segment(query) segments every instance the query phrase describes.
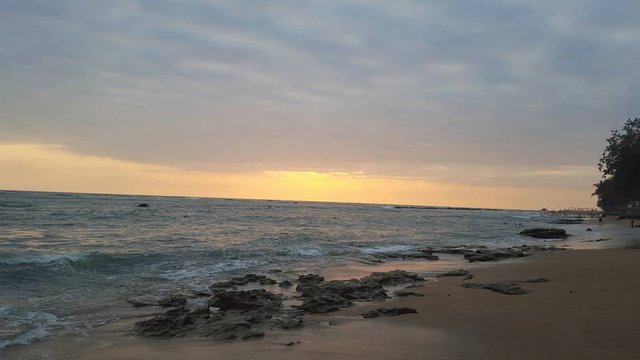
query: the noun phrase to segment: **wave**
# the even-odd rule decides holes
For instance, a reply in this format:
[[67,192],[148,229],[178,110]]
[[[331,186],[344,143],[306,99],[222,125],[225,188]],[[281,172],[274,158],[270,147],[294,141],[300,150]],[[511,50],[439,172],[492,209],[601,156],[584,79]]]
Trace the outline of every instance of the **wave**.
[[69,262],[73,262],[81,260],[87,257],[90,253],[69,253],[67,254],[51,254],[37,255],[25,257],[4,260],[0,260],[0,264],[7,265],[16,265],[37,264],[41,264],[45,265],[50,264],[57,264]]
[[291,254],[292,256],[311,257],[316,257],[324,255],[319,250],[315,249],[296,249],[298,250],[294,250]]
[[[0,351],[10,346],[19,345],[28,345],[35,341],[43,339],[49,336],[54,327],[59,323],[58,318],[52,314],[44,312],[28,312],[25,317],[13,316],[9,316],[9,321],[15,325],[29,327],[29,329],[18,334],[6,340],[0,340]],[[0,313],[4,318],[9,311],[8,307],[3,307],[4,312]]]
[[160,275],[161,278],[175,281],[179,280],[195,278],[204,278],[221,273],[245,269],[265,264],[261,261],[249,260],[230,260],[211,265],[205,266],[197,265],[184,269],[171,271],[167,271]]
[[389,253],[404,252],[409,251],[413,249],[413,247],[408,245],[383,245],[379,246],[361,249],[361,253],[362,252],[366,254]]

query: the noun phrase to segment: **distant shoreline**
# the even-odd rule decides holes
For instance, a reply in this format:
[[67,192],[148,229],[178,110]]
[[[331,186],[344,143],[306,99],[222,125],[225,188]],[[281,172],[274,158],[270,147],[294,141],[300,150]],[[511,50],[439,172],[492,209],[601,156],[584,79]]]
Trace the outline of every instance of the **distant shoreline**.
[[541,209],[521,209],[499,208],[477,207],[442,206],[426,205],[399,204],[381,203],[338,202],[330,201],[301,200],[289,199],[264,199],[242,198],[216,197],[189,195],[168,195],[146,194],[125,194],[103,193],[81,192],[49,191],[51,190],[26,190],[0,189],[0,196],[2,192],[15,193],[35,193],[59,195],[79,195],[102,196],[140,197],[180,198],[195,198],[217,200],[248,201],[280,202],[287,203],[298,203],[340,205],[353,205],[357,206],[361,205],[374,206],[388,206],[398,209],[446,210],[495,211],[529,212],[539,212]]

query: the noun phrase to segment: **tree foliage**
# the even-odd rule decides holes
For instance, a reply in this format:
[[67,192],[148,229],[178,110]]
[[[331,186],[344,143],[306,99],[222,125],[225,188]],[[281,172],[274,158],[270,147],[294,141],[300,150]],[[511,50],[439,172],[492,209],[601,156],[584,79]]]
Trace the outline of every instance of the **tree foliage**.
[[602,180],[596,186],[594,195],[598,196],[598,204],[602,209],[624,208],[640,199],[640,118],[627,120],[621,131],[613,130],[609,138],[601,159],[598,164],[598,168],[602,173]]

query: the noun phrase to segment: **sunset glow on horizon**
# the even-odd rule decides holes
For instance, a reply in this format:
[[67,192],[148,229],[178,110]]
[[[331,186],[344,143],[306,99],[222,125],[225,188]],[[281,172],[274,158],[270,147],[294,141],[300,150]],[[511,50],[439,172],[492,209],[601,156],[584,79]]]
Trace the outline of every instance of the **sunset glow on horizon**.
[[71,152],[59,145],[14,144],[0,144],[0,167],[6,171],[0,181],[0,188],[8,190],[29,190],[121,194],[181,196],[308,201],[346,202],[367,203],[502,208],[560,208],[567,202],[579,202],[583,194],[579,191],[568,189],[559,189],[555,192],[540,188],[517,188],[467,185],[412,179],[373,177],[358,173],[302,171],[264,171],[252,173],[219,173],[208,171],[194,171],[165,166],[130,162],[102,157],[82,155]]
[[640,77],[637,67],[640,30],[635,14],[640,13],[639,1],[621,0],[614,7],[605,2],[555,1],[528,2],[503,0],[477,2],[443,1],[396,2],[375,0],[234,2],[214,0],[116,0],[112,2],[60,1],[1,1],[0,10],[0,189],[172,195],[537,209],[546,208],[595,207],[594,185],[601,178],[596,168],[610,130],[619,128],[623,120],[637,115]]

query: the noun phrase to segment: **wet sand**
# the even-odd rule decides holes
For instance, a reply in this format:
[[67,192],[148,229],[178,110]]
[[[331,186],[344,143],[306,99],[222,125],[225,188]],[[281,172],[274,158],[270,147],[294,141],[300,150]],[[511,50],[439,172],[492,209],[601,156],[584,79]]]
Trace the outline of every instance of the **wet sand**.
[[[381,303],[369,303],[326,315],[307,316],[304,329],[270,333],[263,339],[232,342],[212,342],[205,339],[147,339],[131,335],[129,331],[136,320],[123,321],[96,329],[87,337],[61,337],[24,347],[11,348],[1,354],[3,359],[315,359],[611,359],[638,359],[640,347],[640,248],[615,248],[546,252],[515,261],[467,266],[475,277],[466,281],[459,278],[440,278],[413,290],[425,296],[398,298]],[[529,292],[523,295],[505,295],[482,289],[471,289],[460,286],[465,282],[477,283],[520,280],[547,277],[549,282],[520,285]],[[392,306],[408,306],[416,309],[419,313],[364,320],[359,314],[371,309]],[[640,237],[640,229],[620,229],[612,229],[613,236],[624,237],[627,247]]]

